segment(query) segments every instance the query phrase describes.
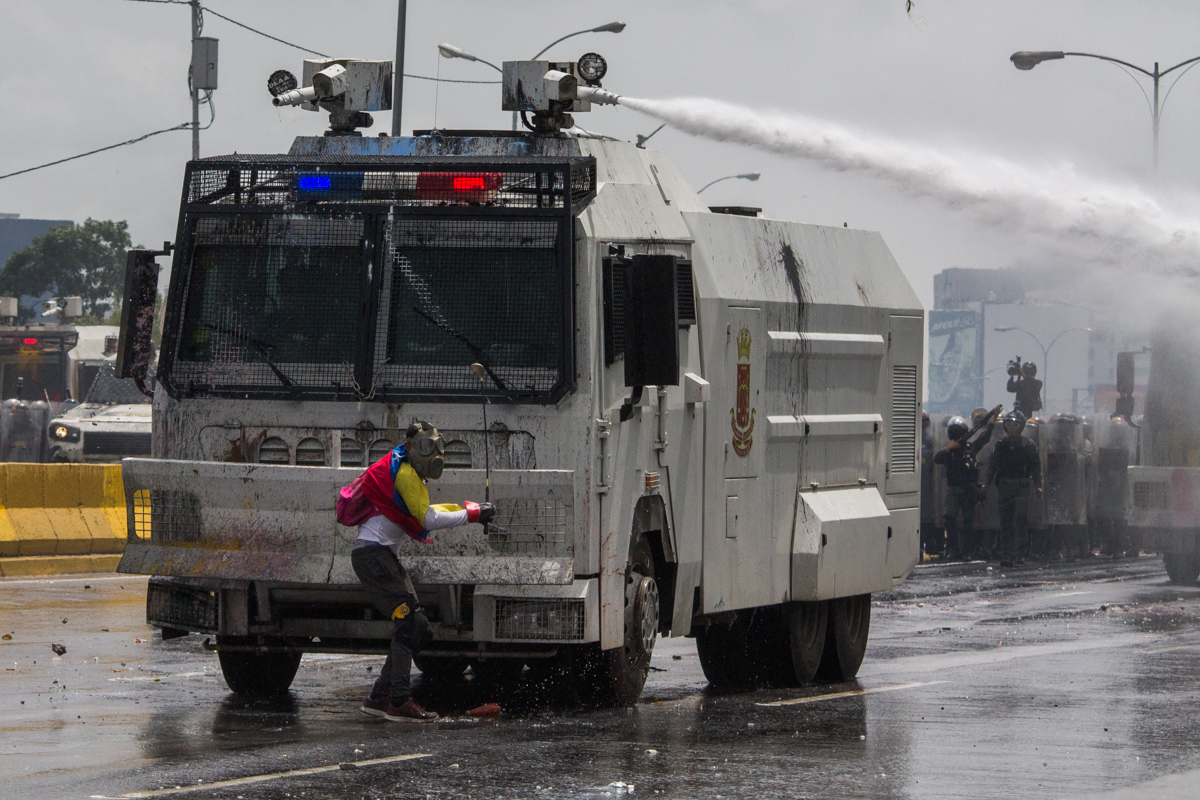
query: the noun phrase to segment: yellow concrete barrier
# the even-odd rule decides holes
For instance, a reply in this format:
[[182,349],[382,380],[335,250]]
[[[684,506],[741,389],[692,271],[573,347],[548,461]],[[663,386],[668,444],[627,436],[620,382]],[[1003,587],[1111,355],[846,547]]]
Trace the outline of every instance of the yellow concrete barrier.
[[0,467],[0,576],[46,574],[114,568],[117,558],[124,548],[126,537],[126,513],[120,465],[2,463]]

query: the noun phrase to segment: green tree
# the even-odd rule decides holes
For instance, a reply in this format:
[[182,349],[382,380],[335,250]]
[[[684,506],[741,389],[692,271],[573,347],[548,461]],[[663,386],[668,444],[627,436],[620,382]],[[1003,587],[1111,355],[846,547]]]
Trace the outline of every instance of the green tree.
[[[113,300],[122,293],[127,250],[132,246],[127,221],[99,221],[88,218],[81,226],[54,228],[35,239],[29,247],[13,253],[0,271],[0,294],[8,296],[39,295],[49,292],[58,297],[81,296],[84,315],[94,318],[107,317],[113,307]],[[33,316],[32,310],[21,308],[19,320],[24,321]]]

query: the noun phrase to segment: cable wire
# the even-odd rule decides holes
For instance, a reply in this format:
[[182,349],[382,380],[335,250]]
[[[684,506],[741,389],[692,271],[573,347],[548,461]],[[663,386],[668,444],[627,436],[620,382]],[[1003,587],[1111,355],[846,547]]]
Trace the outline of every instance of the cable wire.
[[[187,122],[180,125],[152,132],[136,138],[51,162],[33,167],[6,174],[0,175],[0,179],[8,178],[81,158],[120,147],[140,142],[153,136],[168,132],[182,130],[189,130],[192,126],[192,122]],[[150,2],[154,0],[134,0],[141,2]],[[215,121],[215,110],[212,117]],[[156,0],[161,3],[166,0]]]

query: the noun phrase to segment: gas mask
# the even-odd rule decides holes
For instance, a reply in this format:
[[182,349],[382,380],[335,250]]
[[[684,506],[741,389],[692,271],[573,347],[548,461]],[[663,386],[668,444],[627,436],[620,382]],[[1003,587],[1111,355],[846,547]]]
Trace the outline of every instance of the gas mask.
[[444,441],[436,428],[427,422],[419,421],[409,426],[407,433],[407,451],[408,459],[419,476],[424,479],[436,479],[441,476],[445,463],[444,453],[445,449]]

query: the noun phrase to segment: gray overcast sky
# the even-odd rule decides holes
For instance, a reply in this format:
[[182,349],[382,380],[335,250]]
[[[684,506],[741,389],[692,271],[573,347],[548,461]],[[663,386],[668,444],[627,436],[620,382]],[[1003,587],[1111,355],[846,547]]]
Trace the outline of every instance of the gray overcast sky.
[[[526,58],[565,33],[619,19],[629,23],[623,34],[589,34],[566,41],[546,55],[567,60],[593,49],[609,59],[606,89],[639,97],[708,96],[754,108],[793,111],[932,146],[963,147],[1035,164],[1071,161],[1080,172],[1121,181],[1147,181],[1150,161],[1150,115],[1144,95],[1118,67],[1088,59],[1066,59],[1020,73],[1007,59],[1017,49],[1062,49],[1101,53],[1150,68],[1156,58],[1165,67],[1200,54],[1200,2],[1166,2],[917,0],[910,19],[901,0],[686,2],[489,2],[412,0],[409,4],[406,72],[435,76],[439,68],[436,44],[448,41],[491,61]],[[187,7],[112,0],[0,0],[1,174],[188,121],[189,13]],[[726,181],[705,192],[709,203],[759,205],[772,217],[876,229],[882,233],[925,304],[932,305],[932,275],[948,266],[995,267],[1043,259],[1035,245],[870,181],[740,146],[700,140],[666,128],[652,140],[697,187],[724,174],[761,170],[759,182]],[[128,219],[135,242],[152,245],[174,238],[183,165],[190,154],[190,133],[180,131],[79,161],[0,181],[0,209],[27,217]],[[204,34],[220,38],[220,87],[215,94],[216,124],[202,135],[202,154],[286,152],[294,136],[320,134],[327,115],[271,107],[264,81],[278,67],[299,73],[304,54],[207,15]],[[397,5],[391,0],[241,0],[210,0],[213,9],[281,38],[337,56],[392,59]],[[445,128],[508,127],[497,86],[441,85],[411,79],[405,85],[404,132],[436,125]],[[1185,75],[1163,112],[1160,188],[1190,195],[1200,173],[1193,137],[1200,121],[1200,74]],[[603,107],[577,117],[585,128],[628,139],[658,124],[630,109]],[[498,74],[478,63],[442,60],[441,77],[489,80]],[[391,118],[384,112],[371,133],[387,129]]]

